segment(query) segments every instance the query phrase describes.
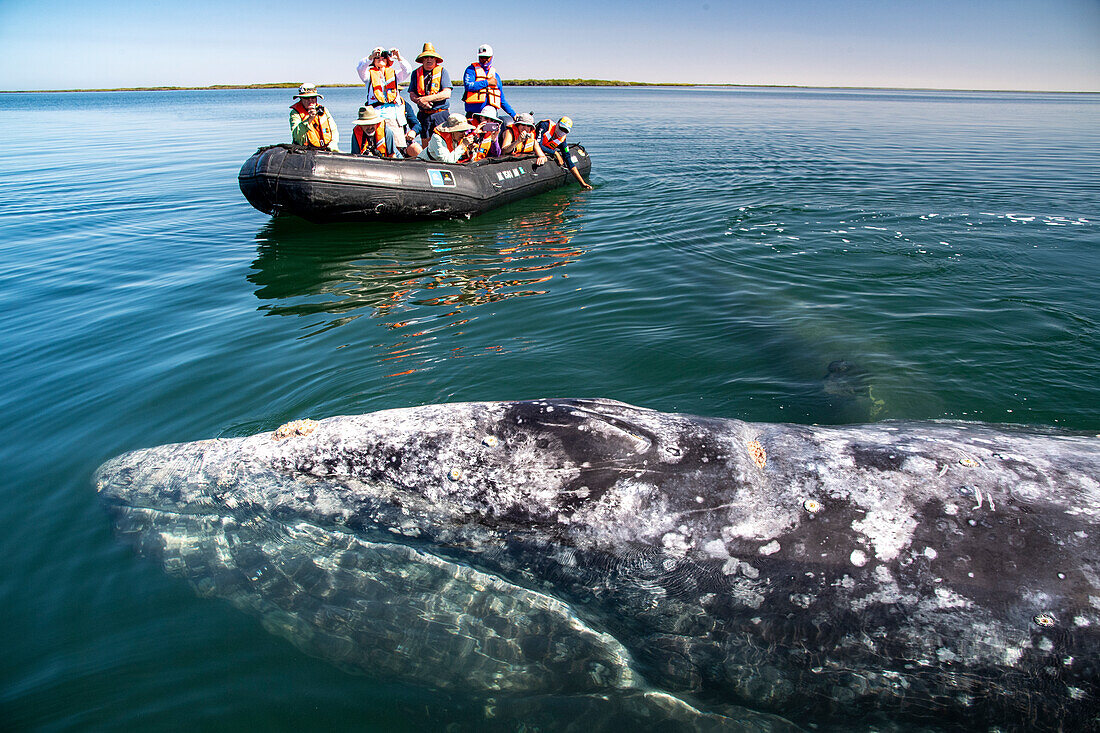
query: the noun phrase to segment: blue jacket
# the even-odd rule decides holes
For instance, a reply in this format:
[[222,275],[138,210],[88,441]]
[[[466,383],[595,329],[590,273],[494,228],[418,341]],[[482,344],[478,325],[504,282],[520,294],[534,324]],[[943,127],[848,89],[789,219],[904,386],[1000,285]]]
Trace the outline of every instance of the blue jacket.
[[[463,78],[464,87],[466,92],[472,92],[479,91],[488,87],[488,80],[477,80],[476,73],[474,69],[475,64],[471,64],[466,68]],[[501,105],[505,112],[514,118],[516,113],[505,98],[501,79],[498,73],[495,73],[497,88],[500,93],[500,97]],[[481,103],[465,104],[465,112],[467,117],[482,110],[486,106],[487,102]]]

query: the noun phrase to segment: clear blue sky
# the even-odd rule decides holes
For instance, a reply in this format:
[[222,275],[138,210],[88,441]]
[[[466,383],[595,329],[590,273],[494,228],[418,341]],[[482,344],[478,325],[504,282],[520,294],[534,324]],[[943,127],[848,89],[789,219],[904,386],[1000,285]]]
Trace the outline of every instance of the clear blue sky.
[[[423,3],[330,0],[323,2],[192,0],[185,2],[140,1],[0,0],[0,90],[307,81],[319,83],[358,82],[354,63],[376,45],[396,46],[413,57],[426,39],[434,42],[452,75],[459,76],[483,41],[494,45],[497,68],[505,78],[598,78],[656,82],[674,82],[1100,91],[1100,0],[757,0],[753,2],[627,0],[524,2],[440,2],[433,30]],[[560,21],[535,25],[539,18],[569,19],[567,32]],[[479,15],[508,22],[475,21]]]

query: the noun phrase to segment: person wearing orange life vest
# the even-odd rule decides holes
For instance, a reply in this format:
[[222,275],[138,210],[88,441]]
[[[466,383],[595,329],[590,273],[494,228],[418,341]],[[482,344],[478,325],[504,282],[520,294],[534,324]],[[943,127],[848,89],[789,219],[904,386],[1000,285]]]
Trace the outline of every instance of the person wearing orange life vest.
[[498,157],[502,154],[498,136],[501,128],[500,121],[495,109],[488,105],[480,111],[473,114],[472,124],[476,125],[473,132],[474,138],[474,146],[471,151],[470,161],[474,162],[489,157]]
[[422,142],[426,145],[436,125],[444,124],[449,114],[450,99],[452,91],[451,79],[448,73],[443,67],[443,58],[437,54],[432,42],[425,42],[422,51],[415,59],[422,64],[412,74],[409,86],[409,97],[417,108],[417,118],[421,126]]
[[536,155],[536,165],[541,165],[546,162],[547,156],[552,155],[556,160],[558,164],[568,168],[584,189],[588,190],[592,188],[583,178],[580,172],[576,167],[567,144],[566,138],[572,126],[572,120],[568,117],[562,116],[556,124],[548,120],[541,120],[535,130],[537,143],[534,151]]
[[531,113],[520,113],[515,116],[513,124],[503,128],[500,139],[502,155],[524,156],[533,154],[535,146],[535,124]]
[[391,158],[398,158],[403,157],[400,151],[404,146],[404,141],[393,125],[387,124],[376,108],[365,106],[359,108],[358,118],[354,124],[351,149],[351,154]]
[[[383,118],[395,120],[401,124],[405,121],[399,117],[401,111],[398,107],[399,85],[403,78],[408,79],[408,64],[400,58],[398,49],[386,50],[379,47],[373,50],[369,57],[361,61],[358,70],[367,88],[366,106],[372,106],[378,109]],[[363,68],[363,62],[370,62],[367,66]]]
[[293,143],[305,146],[339,152],[339,133],[334,120],[328,110],[317,102],[324,97],[318,93],[314,84],[304,83],[299,87],[298,94],[294,96],[298,101],[290,107],[290,124]]
[[504,97],[501,79],[492,64],[493,49],[487,44],[482,44],[478,50],[478,61],[467,67],[463,76],[465,111],[468,118],[488,105],[505,112],[511,117],[515,117],[514,110]]
[[474,145],[473,126],[460,114],[451,114],[444,125],[440,125],[435,128],[428,144],[419,155],[419,159],[444,163],[460,163],[467,162]]

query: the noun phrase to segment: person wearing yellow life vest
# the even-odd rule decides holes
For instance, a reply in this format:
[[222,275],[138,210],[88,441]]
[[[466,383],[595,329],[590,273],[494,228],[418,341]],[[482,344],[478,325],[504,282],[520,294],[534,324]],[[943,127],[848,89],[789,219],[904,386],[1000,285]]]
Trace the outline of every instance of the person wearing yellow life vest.
[[409,87],[409,97],[417,108],[416,114],[421,127],[422,142],[426,145],[436,125],[444,124],[449,114],[450,99],[452,91],[451,79],[448,73],[443,67],[443,58],[439,56],[431,42],[425,42],[422,51],[416,59],[422,65],[412,72]]
[[483,44],[478,48],[478,61],[467,67],[463,76],[465,112],[468,119],[488,105],[505,112],[511,117],[515,117],[514,110],[504,97],[501,79],[492,64],[493,51],[491,45]]
[[428,144],[419,155],[419,159],[445,163],[462,163],[468,161],[474,145],[473,126],[460,114],[450,114],[444,125],[436,126]]
[[569,117],[563,116],[555,124],[548,120],[543,120],[538,123],[535,131],[537,143],[534,151],[536,155],[536,165],[541,165],[545,163],[548,156],[552,155],[556,160],[558,164],[568,168],[584,189],[588,190],[592,188],[583,178],[580,172],[576,167],[567,144],[566,138],[572,126],[572,121]]
[[528,113],[520,113],[515,116],[513,124],[503,128],[500,139],[502,155],[524,156],[533,154],[536,142],[534,133],[535,125],[532,114]]
[[293,142],[300,145],[339,152],[339,134],[334,120],[328,110],[317,102],[324,97],[318,93],[314,84],[304,83],[299,87],[298,94],[294,96],[298,101],[290,107],[290,124]]

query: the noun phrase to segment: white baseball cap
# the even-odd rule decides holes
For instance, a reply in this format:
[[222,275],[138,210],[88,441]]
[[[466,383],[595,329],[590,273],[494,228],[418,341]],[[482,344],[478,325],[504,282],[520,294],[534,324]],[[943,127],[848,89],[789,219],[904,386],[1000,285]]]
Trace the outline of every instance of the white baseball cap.
[[488,44],[481,44],[478,49],[478,57],[489,57],[493,56],[493,51],[492,47]]

